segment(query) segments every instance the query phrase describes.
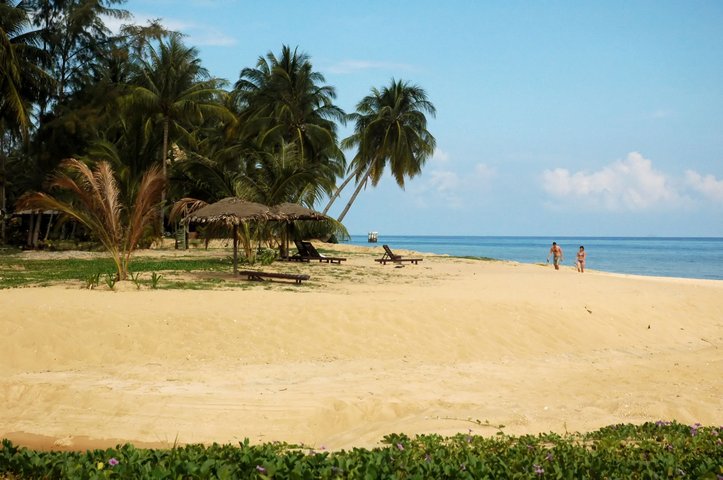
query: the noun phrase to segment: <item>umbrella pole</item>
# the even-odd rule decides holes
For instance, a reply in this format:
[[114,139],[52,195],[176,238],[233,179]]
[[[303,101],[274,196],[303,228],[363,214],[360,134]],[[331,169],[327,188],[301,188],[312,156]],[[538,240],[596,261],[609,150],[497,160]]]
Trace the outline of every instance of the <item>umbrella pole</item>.
[[238,225],[236,224],[233,228],[233,272],[235,276],[238,272]]

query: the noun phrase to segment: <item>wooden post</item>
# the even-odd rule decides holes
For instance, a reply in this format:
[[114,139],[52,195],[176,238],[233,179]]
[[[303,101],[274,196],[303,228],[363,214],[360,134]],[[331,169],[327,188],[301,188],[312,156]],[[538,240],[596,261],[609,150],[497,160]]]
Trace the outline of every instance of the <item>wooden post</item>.
[[233,272],[235,276],[238,272],[238,224],[234,224],[233,231]]

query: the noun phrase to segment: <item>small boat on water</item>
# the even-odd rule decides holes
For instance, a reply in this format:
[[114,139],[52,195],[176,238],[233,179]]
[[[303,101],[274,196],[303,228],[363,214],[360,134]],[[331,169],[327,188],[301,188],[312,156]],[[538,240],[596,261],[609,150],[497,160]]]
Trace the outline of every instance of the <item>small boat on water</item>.
[[368,243],[376,243],[378,240],[378,232],[374,231],[368,233]]

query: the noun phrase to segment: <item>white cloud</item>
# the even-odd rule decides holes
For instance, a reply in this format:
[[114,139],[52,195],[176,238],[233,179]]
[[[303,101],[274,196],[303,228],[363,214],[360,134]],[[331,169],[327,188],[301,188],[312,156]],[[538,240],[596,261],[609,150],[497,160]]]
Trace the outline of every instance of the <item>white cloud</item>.
[[681,200],[678,191],[665,174],[653,168],[652,162],[636,152],[631,152],[625,160],[617,161],[595,172],[589,173],[582,171],[572,173],[566,169],[559,168],[551,170],[545,170],[542,174],[543,187],[546,192],[559,199],[568,199],[581,201],[610,210],[646,210],[663,203],[671,203]]
[[384,69],[398,71],[413,71],[414,69],[411,65],[400,63],[376,61],[358,60],[345,60],[327,67],[326,70],[335,74],[348,74],[357,73],[361,71]]
[[220,31],[213,26],[199,23],[190,22],[174,18],[159,18],[141,13],[133,13],[131,19],[118,19],[110,17],[104,17],[104,21],[107,27],[115,34],[119,33],[122,25],[132,24],[133,25],[147,25],[149,21],[158,20],[168,30],[179,32],[187,36],[186,44],[196,46],[220,46],[224,47],[236,45],[237,41],[235,38]]
[[495,169],[483,163],[478,163],[469,170],[460,172],[448,168],[452,162],[451,155],[441,149],[437,148],[421,179],[416,181],[409,189],[419,207],[426,207],[429,200],[437,204],[441,202],[451,208],[459,208],[465,205],[470,196],[480,191],[481,187],[485,187],[496,174]]
[[434,164],[445,164],[449,163],[450,159],[450,155],[446,152],[439,148],[436,148],[430,162]]
[[475,165],[474,172],[475,176],[478,181],[485,181],[485,182],[490,180],[496,176],[496,170],[488,165],[481,163],[477,163],[479,164]]
[[692,170],[687,170],[685,173],[685,177],[686,185],[710,199],[716,201],[723,202],[723,180],[718,180],[712,175],[703,176],[697,172]]
[[202,29],[198,32],[189,34],[189,41],[195,45],[204,46],[221,46],[223,47],[232,46],[238,43],[236,39],[219,31],[208,28],[209,29]]

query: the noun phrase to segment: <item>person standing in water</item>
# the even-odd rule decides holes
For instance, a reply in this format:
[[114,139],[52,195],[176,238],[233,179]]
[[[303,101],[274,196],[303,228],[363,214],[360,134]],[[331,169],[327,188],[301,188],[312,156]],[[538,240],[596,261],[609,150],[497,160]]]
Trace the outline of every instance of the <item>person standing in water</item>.
[[554,256],[553,257],[553,264],[556,270],[559,270],[559,266],[563,259],[563,252],[560,246],[557,245],[556,242],[553,242],[547,257],[547,261],[549,264],[550,255]]
[[584,273],[586,254],[584,247],[585,246],[580,246],[578,251],[577,254],[577,261],[576,263],[578,272],[583,273]]

